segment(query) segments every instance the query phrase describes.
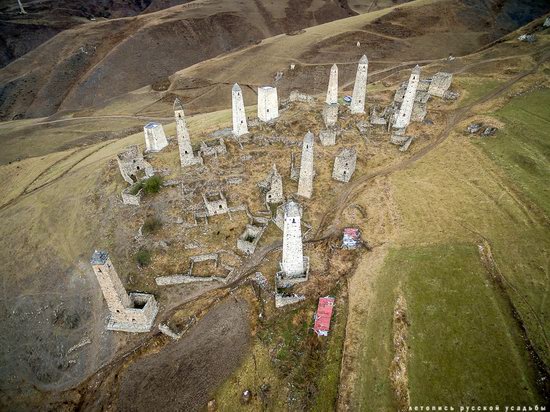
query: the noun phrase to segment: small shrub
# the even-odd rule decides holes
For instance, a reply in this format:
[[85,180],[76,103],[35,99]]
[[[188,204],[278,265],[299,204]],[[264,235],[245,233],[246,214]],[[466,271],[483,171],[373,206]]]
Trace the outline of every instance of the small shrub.
[[141,185],[143,189],[146,194],[151,194],[158,193],[162,185],[163,180],[161,176],[155,175],[151,177],[142,181]]
[[136,261],[140,267],[145,267],[149,265],[151,261],[151,253],[149,250],[145,249],[141,249],[137,252],[136,257]]
[[142,183],[140,182],[136,182],[138,183],[133,184],[129,190],[129,192],[130,194],[135,196],[142,188]]
[[142,228],[142,233],[145,234],[149,234],[154,233],[159,230],[162,226],[162,224],[161,220],[154,216],[150,216],[146,218]]

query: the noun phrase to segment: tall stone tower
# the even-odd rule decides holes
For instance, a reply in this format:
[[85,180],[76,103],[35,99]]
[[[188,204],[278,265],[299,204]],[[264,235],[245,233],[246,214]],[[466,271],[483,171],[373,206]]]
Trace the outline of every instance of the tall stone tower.
[[248,131],[246,115],[245,111],[242,91],[239,85],[235,83],[232,89],[232,110],[233,132],[234,136],[238,137],[247,133]]
[[410,77],[400,109],[394,123],[393,128],[396,129],[405,129],[409,125],[410,121],[417,89],[419,83],[421,70],[420,66],[416,65],[413,69]]
[[311,198],[313,189],[314,167],[313,163],[314,159],[314,135],[309,130],[304,138],[302,150],[300,172],[297,195],[307,198]]
[[284,207],[283,247],[281,267],[286,277],[300,277],[304,275],[305,271],[301,229],[301,212],[300,205],[291,199]]
[[150,122],[144,126],[144,134],[145,138],[146,150],[152,152],[157,152],[161,150],[168,145],[168,144],[163,127],[160,123]]
[[351,113],[354,114],[365,113],[366,89],[367,85],[368,69],[368,60],[365,54],[360,59],[356,75],[352,97],[351,106]]
[[142,293],[132,293],[128,294],[123,286],[117,273],[114,268],[107,252],[101,251],[95,251],[91,259],[91,265],[101,288],[109,309],[110,315],[107,329],[112,330],[130,332],[146,332],[150,330],[158,311],[158,305],[153,295]]
[[267,86],[263,86],[258,89],[258,117],[262,122],[267,122],[276,118],[279,116],[278,111],[278,103],[277,90],[275,87]]
[[327,91],[326,102],[328,104],[338,104],[338,68],[336,64],[332,64],[334,65],[331,67],[328,87]]
[[179,98],[176,98],[173,106],[176,125],[176,133],[179,150],[180,160],[182,167],[190,166],[196,164],[202,164],[203,162],[200,156],[194,157],[193,151],[187,126],[186,124],[183,106]]

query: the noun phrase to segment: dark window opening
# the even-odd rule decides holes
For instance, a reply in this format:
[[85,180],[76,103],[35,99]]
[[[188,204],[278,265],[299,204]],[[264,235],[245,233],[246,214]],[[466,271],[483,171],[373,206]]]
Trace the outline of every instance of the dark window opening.
[[292,223],[296,223],[295,219],[293,217],[292,222]]

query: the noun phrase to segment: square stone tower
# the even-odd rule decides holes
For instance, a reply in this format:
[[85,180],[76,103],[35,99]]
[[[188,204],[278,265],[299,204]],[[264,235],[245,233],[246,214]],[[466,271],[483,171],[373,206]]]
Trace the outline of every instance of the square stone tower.
[[158,310],[158,305],[153,295],[142,293],[132,293],[128,294],[123,286],[117,273],[114,268],[107,252],[96,250],[92,256],[91,260],[91,264],[100,286],[110,311],[110,315],[107,327],[108,330],[131,332],[149,332],[152,326]]
[[332,104],[325,104],[323,111],[323,118],[325,125],[327,128],[331,128],[335,126],[337,122],[338,118],[338,104],[334,103]]
[[409,80],[401,106],[394,123],[393,126],[394,129],[405,129],[409,125],[412,113],[413,107],[420,78],[421,68],[417,65],[413,69]]
[[180,161],[182,167],[191,166],[197,164],[203,164],[203,160],[201,156],[194,156],[189,133],[186,123],[183,106],[179,98],[176,98],[173,106],[176,125],[176,135],[179,149]]
[[307,263],[303,255],[303,249],[301,229],[301,217],[302,213],[300,205],[291,199],[284,207],[283,247],[281,266],[281,270],[286,278],[296,278],[305,277],[307,270]]
[[356,114],[365,113],[366,90],[367,86],[368,68],[368,60],[366,56],[367,55],[363,55],[359,62],[354,85],[351,104],[351,113]]
[[160,123],[150,122],[144,126],[144,134],[145,138],[146,150],[150,152],[157,152],[161,150],[168,145],[168,144],[163,127]]
[[276,118],[279,116],[278,109],[278,103],[277,90],[275,87],[267,86],[263,86],[258,89],[258,117],[262,122],[267,122]]
[[306,198],[311,198],[313,189],[314,167],[313,163],[314,159],[314,135],[309,130],[304,138],[302,152],[300,171],[297,194]]
[[265,204],[273,204],[280,203],[284,201],[283,190],[283,185],[282,176],[278,172],[277,168],[274,163],[270,172],[267,177],[258,183],[258,185],[263,194],[265,192]]
[[349,182],[355,170],[356,164],[356,157],[357,157],[355,148],[344,148],[336,157],[335,159],[332,176],[335,180],[343,182]]
[[234,136],[238,137],[248,133],[247,120],[245,111],[242,91],[239,85],[235,83],[232,89],[232,112],[233,132]]
[[329,82],[327,91],[326,102],[329,105],[338,103],[338,68],[336,64],[333,64],[330,71]]

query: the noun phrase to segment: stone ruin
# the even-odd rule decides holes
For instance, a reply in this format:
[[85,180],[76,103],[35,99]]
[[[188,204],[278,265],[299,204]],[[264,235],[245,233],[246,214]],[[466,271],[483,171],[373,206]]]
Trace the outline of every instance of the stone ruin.
[[114,268],[107,252],[96,250],[93,254],[91,260],[91,264],[100,286],[110,312],[109,320],[107,326],[108,330],[131,332],[147,332],[151,330],[153,323],[158,311],[158,306],[154,296],[150,294],[136,292],[128,294],[123,286],[117,273]]
[[264,122],[268,122],[275,119],[279,116],[278,109],[278,103],[277,90],[275,87],[267,86],[262,87],[258,88],[258,104],[257,111],[259,119]]
[[356,160],[357,156],[355,148],[351,147],[352,148],[345,148],[336,156],[333,169],[332,178],[338,181],[345,182],[349,182],[355,170],[356,166]]
[[314,137],[313,133],[309,132],[305,135],[303,143],[301,161],[297,195],[307,198],[311,198],[313,189],[313,179],[315,174],[313,162],[314,160]]
[[227,152],[227,150],[224,139],[221,137],[218,139],[203,141],[201,143],[201,147],[200,151],[203,156],[214,156],[216,157],[220,155],[225,155]]
[[359,62],[355,80],[350,109],[352,114],[360,114],[365,113],[365,107],[366,95],[368,72],[368,60],[366,56],[367,55],[363,55]]
[[[157,285],[162,286],[193,283],[208,282],[216,282],[225,283],[235,268],[220,263],[220,253],[209,253],[207,254],[195,255],[190,258],[190,265],[188,271],[183,274],[156,277],[155,281]],[[215,272],[224,272],[223,276],[218,276],[218,274],[210,274],[206,275],[202,274],[196,274],[194,270],[197,264],[205,264],[203,263],[209,264],[212,266],[211,270]]]
[[283,190],[283,185],[282,176],[278,173],[277,168],[274,163],[270,172],[267,177],[258,183],[258,185],[262,193],[265,194],[265,204],[273,204],[280,203],[284,201]]
[[237,248],[244,253],[249,255],[253,254],[259,241],[267,227],[268,221],[267,219],[263,219],[253,218],[251,223],[246,225],[245,229],[237,240]]
[[324,129],[326,130],[321,130],[319,136],[320,141],[323,146],[332,146],[336,144],[337,131],[333,129]]
[[234,136],[238,137],[248,133],[248,129],[246,116],[244,104],[242,91],[239,85],[235,83],[232,89],[232,119],[233,129],[232,129]]
[[338,68],[336,64],[333,64],[330,71],[328,88],[327,89],[327,95],[325,101],[327,105],[338,104]]
[[221,191],[217,191],[215,192],[208,192],[203,195],[203,199],[206,210],[207,216],[211,217],[222,214],[229,213],[229,209],[227,204],[227,200]]
[[432,78],[428,91],[430,95],[438,97],[443,98],[445,94],[451,85],[453,76],[451,73],[441,72],[437,72]]
[[168,145],[168,143],[163,127],[160,123],[154,122],[148,122],[144,127],[144,133],[146,148],[146,152],[159,152]]
[[373,125],[385,125],[387,124],[387,120],[385,118],[385,112],[380,115],[378,115],[377,110],[377,106],[373,106],[371,109],[370,114],[370,123]]
[[338,106],[337,102],[332,104],[325,104],[323,111],[323,120],[327,128],[330,128],[335,127],[338,119]]
[[139,149],[139,145],[132,145],[127,147],[121,152],[117,153],[117,162],[122,176],[125,181],[131,185],[144,178],[147,178],[153,176],[154,170],[152,166],[146,161],[145,161],[143,156]]
[[203,164],[203,160],[200,154],[194,155],[189,133],[186,123],[183,106],[179,98],[176,98],[173,106],[176,125],[176,134],[179,151],[180,161],[182,168],[188,166]]
[[288,102],[293,102],[314,103],[315,101],[315,97],[301,92],[297,90],[292,90],[289,96]]

